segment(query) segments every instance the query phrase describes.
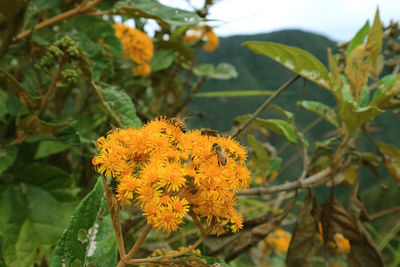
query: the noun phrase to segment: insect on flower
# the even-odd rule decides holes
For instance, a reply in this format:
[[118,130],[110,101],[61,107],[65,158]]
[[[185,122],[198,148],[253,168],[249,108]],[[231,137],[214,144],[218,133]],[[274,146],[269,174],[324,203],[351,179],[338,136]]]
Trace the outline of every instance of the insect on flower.
[[212,146],[211,150],[215,152],[217,154],[218,158],[218,164],[224,166],[226,165],[227,161],[227,157],[223,149],[218,143],[214,143]]
[[170,123],[175,126],[179,128],[180,128],[183,133],[187,133],[188,130],[185,124],[184,123],[184,122],[177,118],[173,117],[168,119],[169,123]]
[[202,130],[201,131],[201,135],[206,136],[211,136],[216,137],[218,136],[218,132],[215,130],[210,129],[206,128]]

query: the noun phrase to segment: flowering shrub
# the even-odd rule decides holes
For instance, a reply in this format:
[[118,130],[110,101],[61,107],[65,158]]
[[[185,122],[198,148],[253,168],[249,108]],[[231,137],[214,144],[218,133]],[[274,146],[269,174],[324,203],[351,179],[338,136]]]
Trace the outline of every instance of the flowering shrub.
[[[116,190],[116,197],[121,204],[129,205],[133,203],[139,207],[147,218],[147,222],[155,228],[169,233],[176,230],[183,223],[183,219],[188,213],[193,216],[213,225],[211,234],[224,234],[229,227],[234,233],[242,227],[242,219],[234,208],[236,201],[235,192],[240,189],[247,189],[250,184],[250,174],[245,164],[247,154],[245,148],[232,138],[218,135],[210,136],[199,130],[187,131],[183,123],[177,120],[160,117],[151,121],[141,128],[116,129],[108,135],[97,140],[98,155],[93,160],[96,170],[103,175],[112,177],[118,184]],[[219,151],[213,148],[217,146],[221,149]]]
[[130,58],[138,64],[133,70],[135,75],[146,77],[151,71],[148,61],[150,61],[153,57],[154,44],[153,43],[146,33],[140,31],[140,30],[121,24],[114,24],[115,34],[121,41],[122,45],[124,49],[124,57]]

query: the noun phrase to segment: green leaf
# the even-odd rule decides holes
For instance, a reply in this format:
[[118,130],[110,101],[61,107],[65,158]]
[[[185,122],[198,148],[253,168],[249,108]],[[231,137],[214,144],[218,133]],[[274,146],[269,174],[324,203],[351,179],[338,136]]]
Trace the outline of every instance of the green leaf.
[[389,172],[397,184],[400,185],[400,151],[394,146],[387,144],[381,143],[377,143],[380,152],[385,156],[384,159],[384,163]]
[[252,157],[253,163],[254,161],[254,166],[259,175],[264,178],[266,177],[268,169],[270,168],[270,158],[267,151],[266,150],[263,146],[261,142],[260,142],[252,135],[248,135],[247,138],[248,143],[253,149],[254,153],[254,157]]
[[[123,50],[121,42],[115,35],[115,31],[112,25],[111,21],[104,20],[100,17],[92,16],[85,16],[75,16],[70,22],[73,27],[80,32],[86,35],[91,41],[93,46],[97,46],[98,51],[100,51],[102,57],[104,48],[106,52],[109,52],[116,57],[120,58],[123,54]],[[100,38],[104,43],[104,47],[99,42]],[[88,27],[88,25],[95,25],[95,27]]]
[[110,218],[105,200],[102,180],[99,178],[94,188],[79,204],[75,210],[61,238],[58,242],[51,257],[50,266],[60,266],[64,265],[68,266],[73,262],[78,262],[83,266],[87,266],[92,263],[98,266],[116,266],[117,262],[117,250],[116,243]]
[[42,141],[39,145],[38,149],[35,154],[34,159],[38,159],[46,157],[50,155],[56,154],[71,148],[71,145],[70,145],[55,141]]
[[368,49],[370,53],[370,59],[372,64],[371,73],[376,76],[380,75],[379,74],[378,71],[379,69],[377,65],[378,57],[380,53],[382,48],[383,38],[383,26],[380,19],[379,14],[379,9],[377,9],[375,15],[374,22],[368,35],[367,46]]
[[381,78],[379,87],[375,92],[371,102],[371,105],[375,105],[379,107],[380,108],[385,109],[394,108],[400,106],[398,100],[394,96],[400,93],[400,74],[396,74],[398,75],[388,75]]
[[39,98],[34,98],[30,96],[26,89],[17,81],[15,77],[14,77],[4,69],[0,68],[0,76],[7,81],[8,88],[14,90],[16,93],[18,97],[24,105],[30,112],[34,112],[38,109],[41,102]]
[[8,113],[6,104],[7,96],[6,92],[5,92],[2,90],[0,90],[0,121],[3,121],[4,123],[4,116]]
[[358,100],[358,104],[360,107],[364,107],[368,106],[370,98],[370,93],[368,87],[369,86],[364,86],[364,89],[359,99]]
[[4,145],[0,145],[0,174],[2,173],[13,164],[17,156],[18,150],[19,149],[15,146],[8,144]]
[[340,77],[338,65],[337,61],[333,55],[332,52],[331,48],[329,48],[327,49],[328,53],[328,61],[330,73],[332,85],[338,87],[340,84]]
[[136,110],[134,104],[131,99],[129,95],[122,91],[113,90],[112,88],[102,89],[102,93],[105,100],[106,104],[118,118],[122,121],[123,127],[140,127],[142,124],[140,120],[136,115]]
[[358,104],[353,101],[347,100],[343,98],[339,105],[338,117],[341,121],[345,122],[347,131],[350,136],[356,129],[369,122],[378,115],[384,111],[375,106],[360,107]]
[[174,8],[169,7],[161,4],[156,1],[152,0],[135,0],[134,5],[128,0],[118,2],[115,8],[116,10],[123,11],[126,15],[134,17],[140,17],[154,19],[172,25],[176,26],[189,25],[195,25],[204,20],[196,14],[196,13],[180,9]]
[[330,80],[327,69],[320,61],[307,51],[300,49],[296,47],[288,46],[276,43],[268,42],[260,42],[253,41],[249,42],[245,42],[243,45],[247,47],[253,51],[253,52],[267,56],[281,64],[287,68],[304,77],[330,90]]
[[277,110],[280,113],[288,120],[291,120],[292,119],[294,115],[293,113],[286,110],[276,105],[271,105],[270,108],[273,109]]
[[315,113],[332,124],[333,125],[338,128],[339,126],[336,113],[333,109],[326,105],[320,102],[316,101],[302,101],[297,103],[301,105],[301,106],[310,111]]
[[267,172],[267,176],[271,175],[273,172],[278,171],[283,161],[282,159],[278,157],[275,157],[270,160],[270,166]]
[[198,76],[203,77],[203,76],[215,79],[223,80],[237,78],[238,74],[234,66],[230,64],[226,63],[221,63],[216,67],[212,66],[214,65],[208,64],[204,64],[196,66],[193,70],[194,74]]
[[271,95],[275,92],[271,91],[264,91],[250,90],[246,90],[244,91],[220,91],[208,92],[198,93],[194,95],[197,97],[211,97],[209,98],[218,97],[235,97],[252,96],[267,95]]
[[[0,232],[3,236],[2,250],[3,258],[8,266],[32,266],[36,263],[40,263],[44,257],[50,255],[50,247],[55,244],[62,232],[66,222],[72,211],[71,209],[75,202],[66,203],[58,200],[49,192],[43,188],[30,184],[20,183],[9,185],[5,190],[0,201]],[[37,178],[31,174],[27,178],[33,180]]]
[[353,50],[358,46],[364,43],[364,41],[370,30],[370,28],[369,21],[366,21],[366,22],[363,26],[356,34],[350,42],[347,48],[346,54],[346,58],[349,58],[350,55]]
[[172,50],[163,50],[156,52],[153,58],[150,62],[151,70],[152,72],[166,69],[170,67],[174,61],[176,56],[176,52]]
[[[282,136],[286,137],[287,140],[294,144],[297,144],[297,138],[295,126],[285,121],[276,119],[267,119],[255,118],[252,122],[252,124],[257,125],[270,130]],[[250,118],[250,115],[245,115],[234,118],[236,122],[242,123],[246,121]]]

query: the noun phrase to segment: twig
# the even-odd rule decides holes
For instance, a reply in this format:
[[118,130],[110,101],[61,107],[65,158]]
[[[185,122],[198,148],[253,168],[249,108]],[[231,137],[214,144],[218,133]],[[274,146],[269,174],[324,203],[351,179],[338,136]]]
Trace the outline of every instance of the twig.
[[136,259],[124,261],[128,264],[132,264],[147,263],[156,262],[161,263],[167,261],[169,261],[169,259],[180,256],[186,254],[190,252],[194,249],[201,244],[201,242],[205,239],[206,235],[202,235],[194,244],[185,249],[185,250],[174,254],[162,256],[151,258]]
[[372,220],[373,220],[378,218],[395,212],[400,211],[400,206],[395,206],[397,207],[394,207],[381,211],[375,213],[369,216],[371,221]]
[[120,262],[117,266],[118,267],[124,266],[126,262],[127,263],[130,264],[131,259],[139,249],[140,245],[141,245],[145,238],[152,228],[152,225],[148,224],[144,229],[140,236],[139,237],[136,241],[134,245],[128,253],[122,258]]
[[175,107],[171,113],[171,115],[172,117],[178,114],[192,99],[195,93],[197,93],[208,79],[207,77],[202,77],[196,84],[189,94],[186,97],[179,105]]
[[231,132],[231,136],[234,137],[239,137],[243,132],[258,115],[283,91],[297,80],[300,76],[301,75],[296,75],[289,80],[284,84],[267,99],[267,101],[262,104],[253,114],[246,122],[242,124],[238,127],[233,129]]
[[38,113],[41,113],[43,110],[46,104],[53,92],[61,75],[62,71],[64,66],[68,60],[68,55],[66,54],[64,54],[59,64],[59,67],[57,72],[55,76],[53,77],[51,85],[46,93],[43,97],[41,103]]
[[125,257],[125,249],[124,244],[121,227],[119,216],[119,209],[118,205],[109,188],[106,182],[104,177],[102,177],[103,184],[109,208],[110,215],[111,217],[114,230],[117,241],[117,244],[120,257],[121,258]]
[[[35,25],[34,30],[39,30],[48,26],[52,25],[76,15],[84,13],[92,8],[101,2],[101,0],[93,0],[92,2],[88,3],[82,4],[75,8],[58,15],[44,21]],[[19,34],[15,37],[14,41],[18,41],[30,35],[33,31],[33,29],[29,29],[29,30],[24,31]]]
[[280,192],[285,191],[293,190],[299,188],[309,187],[324,181],[332,173],[332,169],[329,167],[311,176],[307,177],[302,180],[297,180],[292,182],[274,186],[266,187],[251,188],[241,192],[236,193],[239,196],[250,196],[254,195],[261,196],[265,194],[272,194]]
[[122,123],[119,118],[115,116],[115,115],[106,104],[100,89],[99,89],[93,81],[91,81],[90,84],[91,86],[94,90],[96,94],[99,99],[100,104],[109,116],[114,120],[117,125],[117,127],[121,128],[122,127]]

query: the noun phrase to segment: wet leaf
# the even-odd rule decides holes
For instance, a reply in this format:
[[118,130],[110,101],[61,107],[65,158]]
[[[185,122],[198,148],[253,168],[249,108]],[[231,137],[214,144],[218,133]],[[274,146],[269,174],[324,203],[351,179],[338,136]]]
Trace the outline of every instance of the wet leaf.
[[134,2],[128,1],[119,1],[115,7],[115,9],[129,16],[136,17],[150,18],[162,22],[172,25],[176,26],[189,25],[196,25],[203,20],[203,19],[196,14],[196,13],[180,9],[169,7],[161,4],[157,1],[151,0],[135,0]]
[[380,152],[385,156],[384,159],[384,163],[389,172],[397,184],[400,185],[400,151],[394,146],[387,144],[381,143],[377,143]]
[[299,210],[296,216],[296,224],[294,229],[293,234],[289,247],[287,254],[286,261],[287,266],[299,266],[301,267],[312,266],[311,262],[311,258],[314,252],[315,248],[315,237],[318,232],[318,225],[317,221],[315,217],[315,211],[318,207],[316,201],[315,195],[313,190],[311,188],[303,206]]
[[51,266],[62,266],[63,264],[67,266],[74,262],[80,262],[82,266],[87,266],[90,264],[96,264],[96,266],[116,266],[117,262],[117,251],[116,242],[104,195],[103,183],[100,177],[94,188],[79,204],[75,210],[61,238],[57,243],[56,247],[54,248],[50,263]]
[[253,52],[267,56],[300,75],[308,79],[317,83],[325,88],[330,89],[330,81],[327,69],[322,63],[311,54],[304,50],[298,48],[270,42],[259,42],[253,41],[243,43],[243,45],[247,47],[253,51]]
[[[267,119],[255,118],[252,122],[252,124],[257,125],[270,130],[276,133],[285,137],[289,141],[294,144],[297,144],[297,137],[295,127],[291,124],[285,121],[276,119]],[[242,123],[246,121],[250,118],[250,115],[244,115],[235,118],[236,123],[237,122]]]
[[302,102],[298,102],[301,106],[310,111],[315,113],[332,124],[333,125],[338,128],[339,126],[337,119],[337,116],[335,110],[324,104],[320,102],[314,101],[300,101]]

